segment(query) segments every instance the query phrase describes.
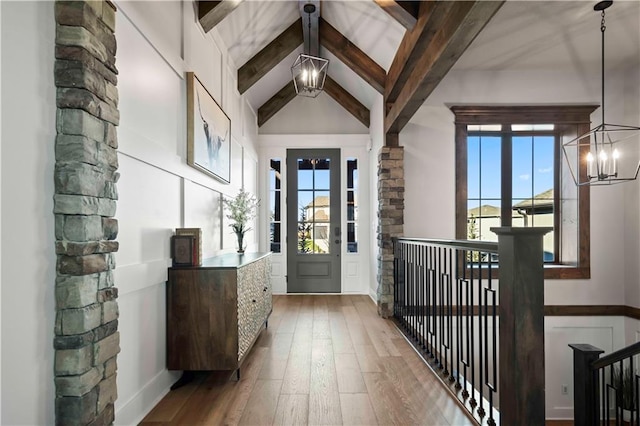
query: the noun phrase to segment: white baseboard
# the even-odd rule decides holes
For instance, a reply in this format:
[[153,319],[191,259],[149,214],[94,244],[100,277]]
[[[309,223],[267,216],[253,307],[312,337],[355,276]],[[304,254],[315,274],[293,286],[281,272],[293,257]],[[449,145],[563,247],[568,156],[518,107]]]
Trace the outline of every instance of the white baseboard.
[[570,420],[574,418],[574,411],[573,407],[559,407],[551,407],[547,408],[546,413],[546,420]]
[[369,296],[376,305],[377,305],[377,294],[376,290],[370,288],[369,292]]
[[128,401],[119,406],[116,400],[115,420],[114,425],[138,425],[142,420],[158,403],[170,390],[171,385],[180,378],[181,372],[164,370],[157,375],[149,382],[133,397]]

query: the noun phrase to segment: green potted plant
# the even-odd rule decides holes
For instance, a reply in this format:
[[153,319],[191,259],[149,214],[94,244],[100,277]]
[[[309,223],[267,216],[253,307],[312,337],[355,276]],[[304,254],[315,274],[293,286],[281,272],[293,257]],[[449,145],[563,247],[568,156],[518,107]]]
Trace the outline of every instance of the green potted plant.
[[256,217],[259,200],[243,189],[242,187],[236,197],[222,200],[229,213],[225,216],[233,222],[230,225],[236,235],[238,244],[237,252],[243,255],[245,247],[243,242],[244,238],[244,234],[251,229],[247,224]]

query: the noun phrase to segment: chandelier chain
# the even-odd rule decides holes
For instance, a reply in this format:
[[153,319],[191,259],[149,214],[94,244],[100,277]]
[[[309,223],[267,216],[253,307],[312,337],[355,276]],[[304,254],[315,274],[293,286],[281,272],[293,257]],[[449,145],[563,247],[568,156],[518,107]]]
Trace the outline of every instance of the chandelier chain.
[[605,12],[604,8],[601,12],[601,67],[601,98],[602,102],[601,106],[602,120],[602,124],[605,125],[605,64],[604,60],[605,52],[605,32],[606,28],[605,21]]
[[308,34],[307,38],[308,44],[308,48],[306,52],[304,53],[311,54],[310,46],[311,40],[311,13],[308,13]]

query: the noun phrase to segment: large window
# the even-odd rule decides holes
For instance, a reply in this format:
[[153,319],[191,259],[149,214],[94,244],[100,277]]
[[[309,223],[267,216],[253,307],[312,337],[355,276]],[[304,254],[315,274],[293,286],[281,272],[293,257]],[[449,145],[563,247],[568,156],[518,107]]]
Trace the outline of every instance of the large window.
[[467,125],[467,239],[489,241],[497,241],[497,235],[490,231],[491,227],[503,226],[534,227],[550,227],[555,229],[544,236],[544,262],[555,262],[558,251],[556,233],[559,212],[558,203],[555,198],[559,193],[556,187],[558,173],[556,153],[560,153],[559,136],[553,124],[513,124],[509,126],[498,124],[489,125]]
[[561,157],[562,143],[589,129],[589,116],[595,107],[557,107],[468,107],[451,107],[456,116],[456,238],[497,242],[497,236],[489,230],[496,226],[533,227],[550,227],[554,230],[544,237],[545,278],[586,278],[590,276],[589,259],[589,187],[576,187]]

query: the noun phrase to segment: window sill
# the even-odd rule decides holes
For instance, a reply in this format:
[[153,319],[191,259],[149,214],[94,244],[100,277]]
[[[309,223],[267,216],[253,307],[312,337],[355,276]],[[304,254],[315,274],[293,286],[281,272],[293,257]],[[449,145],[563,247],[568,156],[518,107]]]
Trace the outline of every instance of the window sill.
[[544,266],[544,279],[590,279],[590,267],[583,267],[563,265],[556,264],[552,265],[550,264]]

